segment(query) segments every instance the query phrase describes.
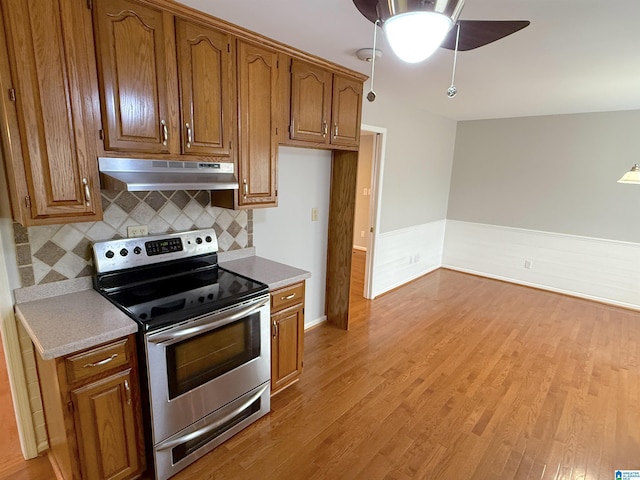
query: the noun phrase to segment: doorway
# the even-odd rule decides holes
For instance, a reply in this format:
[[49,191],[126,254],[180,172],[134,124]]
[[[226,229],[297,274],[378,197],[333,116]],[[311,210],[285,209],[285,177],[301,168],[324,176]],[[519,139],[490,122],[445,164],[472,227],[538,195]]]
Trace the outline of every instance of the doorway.
[[356,315],[366,301],[375,298],[375,248],[377,235],[383,173],[383,167],[386,133],[386,129],[362,124],[358,158],[356,200],[354,219],[353,238],[350,285],[350,313]]

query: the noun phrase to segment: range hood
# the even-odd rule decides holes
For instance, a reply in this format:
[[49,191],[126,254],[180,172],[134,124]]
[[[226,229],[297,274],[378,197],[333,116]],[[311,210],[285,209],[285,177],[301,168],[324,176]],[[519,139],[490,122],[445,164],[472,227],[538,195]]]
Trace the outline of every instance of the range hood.
[[183,161],[148,160],[98,157],[101,184],[101,188],[107,190],[147,191],[156,190],[226,190],[239,188],[238,181],[234,174],[234,165],[230,163],[215,163]]

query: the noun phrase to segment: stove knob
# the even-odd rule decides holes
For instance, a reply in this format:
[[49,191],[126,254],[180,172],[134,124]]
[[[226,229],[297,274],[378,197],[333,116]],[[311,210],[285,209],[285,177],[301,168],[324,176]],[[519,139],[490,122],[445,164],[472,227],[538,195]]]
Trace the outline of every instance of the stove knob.
[[212,241],[212,237],[210,236],[206,236],[205,239],[207,243],[210,243]]
[[207,297],[209,300],[213,300],[214,296],[214,295],[210,293],[210,294],[207,295]]
[[139,255],[141,252],[142,251],[140,247],[138,246],[136,246],[133,251],[135,253],[133,254]]
[[199,245],[202,244],[203,241],[201,237],[197,237],[196,239],[196,243]]
[[115,255],[113,251],[109,250],[107,252],[106,250],[105,256],[110,259],[114,257]]
[[202,296],[201,295],[198,299],[199,302],[202,303],[204,302],[205,298]]
[[122,257],[126,257],[128,254],[129,253],[127,249],[125,248],[124,248],[119,251],[121,252],[119,252]]

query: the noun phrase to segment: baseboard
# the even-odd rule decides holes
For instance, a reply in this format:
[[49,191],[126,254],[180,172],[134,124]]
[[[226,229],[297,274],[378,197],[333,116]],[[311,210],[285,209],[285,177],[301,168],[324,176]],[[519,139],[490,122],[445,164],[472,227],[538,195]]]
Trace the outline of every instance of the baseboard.
[[327,322],[327,318],[325,314],[323,316],[317,319],[310,322],[305,322],[305,331],[306,331],[319,326],[322,324]]

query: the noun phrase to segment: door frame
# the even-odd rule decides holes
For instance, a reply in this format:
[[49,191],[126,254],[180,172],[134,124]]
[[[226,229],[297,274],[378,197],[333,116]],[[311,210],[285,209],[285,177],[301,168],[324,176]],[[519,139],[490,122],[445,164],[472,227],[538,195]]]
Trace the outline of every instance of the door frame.
[[374,299],[375,286],[376,248],[378,240],[379,230],[379,223],[381,207],[386,146],[387,128],[365,124],[361,124],[361,131],[374,133],[373,157],[372,161],[371,178],[371,192],[369,213],[370,217],[369,221],[373,231],[369,236],[367,250],[365,265],[364,292],[364,297],[368,299]]

